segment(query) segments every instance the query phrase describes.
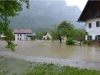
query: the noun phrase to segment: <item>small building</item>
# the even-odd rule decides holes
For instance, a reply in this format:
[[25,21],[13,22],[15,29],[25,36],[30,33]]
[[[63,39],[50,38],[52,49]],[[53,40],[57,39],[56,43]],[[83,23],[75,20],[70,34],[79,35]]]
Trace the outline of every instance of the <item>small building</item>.
[[92,40],[92,41],[96,40],[100,40],[100,1],[98,0],[88,0],[84,8],[84,9],[81,14],[78,20],[78,22],[85,22],[85,28],[88,33],[88,34],[85,39],[88,40]]
[[43,38],[41,39],[47,40],[48,38],[51,39],[52,39],[52,38],[50,34],[51,33],[46,32],[43,36]]
[[14,32],[13,30],[15,37],[15,41],[29,41],[32,35],[33,36],[37,36],[33,34],[31,29],[29,29],[23,28],[25,29],[17,28],[19,29],[14,29]]

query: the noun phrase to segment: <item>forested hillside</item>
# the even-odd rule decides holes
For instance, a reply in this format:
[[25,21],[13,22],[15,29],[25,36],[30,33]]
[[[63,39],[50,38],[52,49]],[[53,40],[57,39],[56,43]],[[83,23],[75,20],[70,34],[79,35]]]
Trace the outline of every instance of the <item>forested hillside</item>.
[[82,28],[84,27],[83,24],[78,23],[77,20],[79,17],[81,13],[81,10],[77,7],[79,6],[67,6],[65,1],[64,0],[60,1],[46,0],[48,1],[44,0],[46,1],[42,0],[30,0],[30,9],[26,9],[24,6],[24,3],[23,5],[23,9],[24,7],[23,12],[22,10],[19,14],[19,16],[15,17],[11,18],[13,17],[10,17],[10,26],[12,29],[20,27],[21,28],[25,28],[23,27],[29,28],[36,32],[39,31],[45,31],[50,29],[54,26],[52,25],[56,25],[65,20],[65,21],[69,21],[77,28]]

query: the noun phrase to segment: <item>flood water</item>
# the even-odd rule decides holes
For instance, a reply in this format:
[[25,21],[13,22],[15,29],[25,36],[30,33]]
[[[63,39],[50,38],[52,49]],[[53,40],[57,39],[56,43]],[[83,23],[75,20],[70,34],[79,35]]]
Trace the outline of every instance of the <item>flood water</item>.
[[[38,56],[49,57],[60,58],[69,59],[82,60],[86,60],[91,61],[100,62],[100,45],[97,45],[93,46],[95,45],[90,46],[84,45],[81,46],[77,45],[73,45],[69,46],[68,44],[67,47],[65,43],[60,44],[62,43],[55,42],[51,42],[39,41],[20,41],[14,42],[19,45],[16,47],[16,51],[15,52],[16,54],[20,54],[34,56]],[[4,41],[0,41],[0,51],[9,51],[11,50],[7,50],[6,48],[4,48],[6,44]]]

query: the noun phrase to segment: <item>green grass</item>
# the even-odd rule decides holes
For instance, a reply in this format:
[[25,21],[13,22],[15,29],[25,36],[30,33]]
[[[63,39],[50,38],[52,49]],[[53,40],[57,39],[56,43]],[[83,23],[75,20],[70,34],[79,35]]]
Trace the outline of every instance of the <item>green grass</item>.
[[51,64],[43,63],[29,62],[26,61],[12,58],[7,58],[0,56],[0,75],[100,75],[100,71],[92,70],[84,69],[80,69],[76,67],[63,66],[56,64],[49,63]]

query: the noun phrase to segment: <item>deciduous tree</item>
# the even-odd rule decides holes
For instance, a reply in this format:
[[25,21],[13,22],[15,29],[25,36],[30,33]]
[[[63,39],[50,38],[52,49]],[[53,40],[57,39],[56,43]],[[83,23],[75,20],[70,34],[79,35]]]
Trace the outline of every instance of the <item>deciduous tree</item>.
[[14,49],[16,45],[12,42],[14,39],[14,37],[12,31],[9,27],[10,21],[9,22],[9,17],[13,17],[18,15],[18,12],[22,11],[22,3],[25,3],[27,8],[29,8],[29,0],[4,0],[0,1],[0,34],[4,33],[3,34],[10,40],[7,40],[8,46],[7,44],[7,48],[8,48],[14,51],[16,49]]
[[[60,23],[58,27],[59,37],[64,36],[66,36],[68,39],[68,37],[72,37],[73,36],[74,28],[74,27],[70,22],[64,21]],[[61,40],[61,39],[60,38],[60,40]]]

